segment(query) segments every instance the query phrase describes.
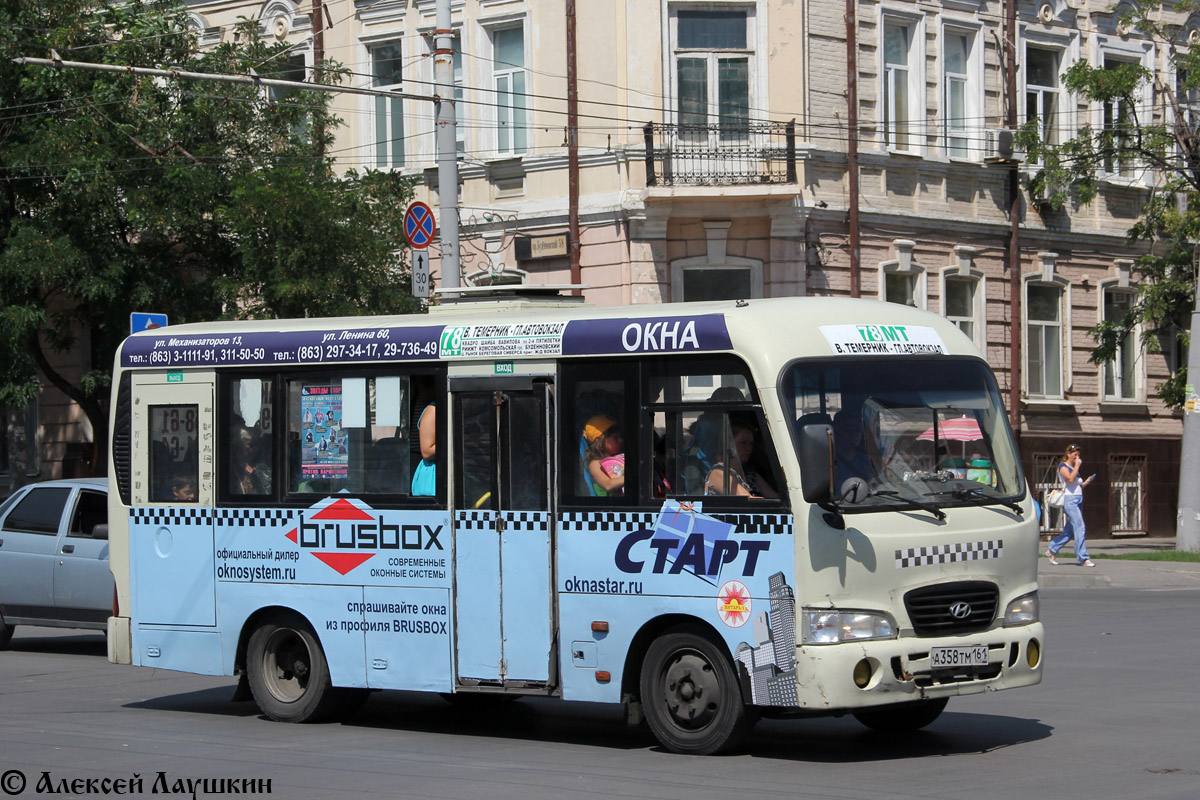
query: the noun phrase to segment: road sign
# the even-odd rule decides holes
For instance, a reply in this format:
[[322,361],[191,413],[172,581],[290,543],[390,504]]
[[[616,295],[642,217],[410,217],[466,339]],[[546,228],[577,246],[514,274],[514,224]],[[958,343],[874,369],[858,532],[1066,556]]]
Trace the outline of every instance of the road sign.
[[131,333],[136,333],[145,330],[168,326],[168,318],[167,314],[134,312],[130,314],[130,327]]
[[416,298],[428,298],[430,294],[429,253],[423,249],[412,249],[410,261],[412,272],[412,296]]
[[404,230],[407,241],[414,249],[421,250],[429,246],[436,234],[436,226],[432,210],[425,203],[417,201],[412,203],[406,211],[404,219]]

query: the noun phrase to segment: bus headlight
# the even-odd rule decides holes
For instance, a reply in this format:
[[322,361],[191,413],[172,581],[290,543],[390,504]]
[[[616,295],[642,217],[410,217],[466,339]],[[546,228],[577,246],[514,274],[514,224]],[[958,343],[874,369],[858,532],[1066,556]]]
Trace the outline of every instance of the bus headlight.
[[884,614],[857,611],[817,610],[805,609],[802,614],[802,644],[808,645],[823,644],[834,644],[849,641],[895,638],[895,627],[890,617]]
[[1005,611],[1003,624],[1007,627],[1031,624],[1039,620],[1039,602],[1038,595],[1036,591],[1020,597],[1010,602]]

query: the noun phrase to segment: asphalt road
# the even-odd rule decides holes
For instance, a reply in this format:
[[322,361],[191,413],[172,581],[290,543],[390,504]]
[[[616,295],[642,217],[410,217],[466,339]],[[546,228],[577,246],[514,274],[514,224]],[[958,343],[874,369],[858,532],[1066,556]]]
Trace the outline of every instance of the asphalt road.
[[252,704],[230,704],[233,681],[108,664],[101,635],[21,628],[0,660],[0,788],[11,793],[21,772],[27,787],[16,797],[34,797],[45,772],[62,797],[104,794],[99,780],[142,779],[142,793],[187,796],[186,779],[270,780],[270,797],[475,798],[490,800],[626,798],[870,798],[1090,798],[1200,798],[1200,750],[1196,743],[1200,705],[1195,676],[1200,659],[1197,617],[1200,591],[1184,589],[1064,589],[1043,591],[1043,617],[1048,627],[1046,678],[1040,687],[952,700],[944,715],[925,731],[901,739],[870,733],[851,718],[761,722],[743,750],[721,757],[683,757],[660,751],[646,732],[626,729],[618,709],[529,699],[496,707],[456,707],[433,695],[377,693],[352,723],[296,726],[265,722]]

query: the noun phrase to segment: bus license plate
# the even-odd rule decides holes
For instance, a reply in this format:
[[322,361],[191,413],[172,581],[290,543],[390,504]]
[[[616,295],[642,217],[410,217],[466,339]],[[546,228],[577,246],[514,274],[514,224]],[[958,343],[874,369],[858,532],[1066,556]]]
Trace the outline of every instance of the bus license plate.
[[988,662],[988,648],[985,644],[980,646],[937,647],[931,648],[930,658],[932,668],[945,668],[975,666],[986,666]]

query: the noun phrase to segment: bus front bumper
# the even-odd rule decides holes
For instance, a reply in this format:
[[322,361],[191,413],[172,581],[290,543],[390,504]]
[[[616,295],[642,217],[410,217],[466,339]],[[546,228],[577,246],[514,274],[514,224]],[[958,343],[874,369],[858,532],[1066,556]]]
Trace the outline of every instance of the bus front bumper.
[[[1022,626],[992,629],[969,636],[904,638],[797,647],[797,684],[800,707],[814,711],[851,710],[900,702],[965,695],[1035,685],[1041,682],[1043,658],[1044,629],[1040,622]],[[934,668],[930,657],[935,647],[974,647],[987,646],[987,666]]]

